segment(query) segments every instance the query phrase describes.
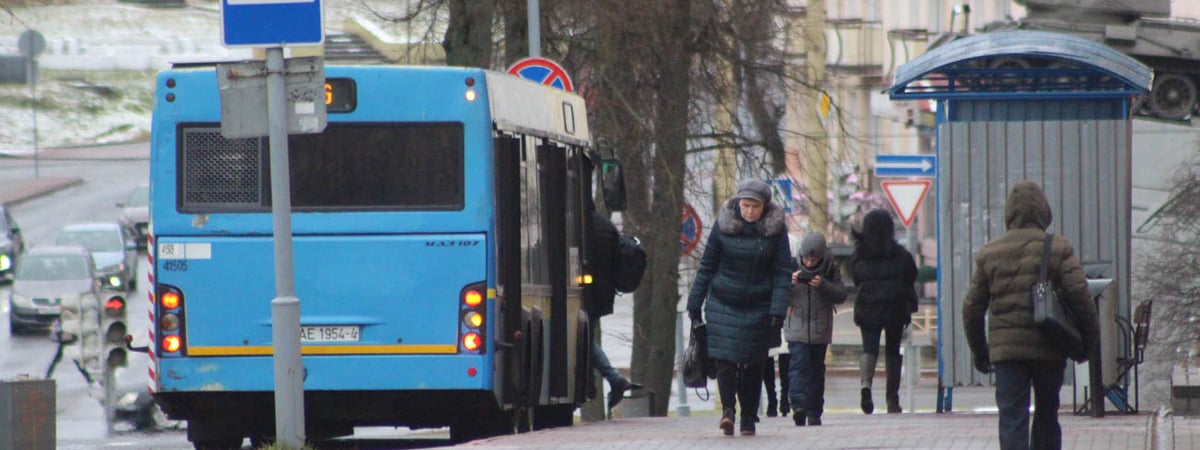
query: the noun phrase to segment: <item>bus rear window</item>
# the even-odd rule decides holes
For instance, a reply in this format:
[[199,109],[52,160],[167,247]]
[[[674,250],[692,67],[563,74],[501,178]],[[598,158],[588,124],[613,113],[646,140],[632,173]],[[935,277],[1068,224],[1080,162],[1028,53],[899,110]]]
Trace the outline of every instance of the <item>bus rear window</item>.
[[[330,124],[323,133],[289,136],[289,156],[293,210],[297,211],[334,210],[459,210],[464,207],[464,131],[461,123],[380,124]],[[179,210],[186,213],[270,211],[269,144],[267,138],[227,139],[220,135],[219,125],[181,126],[179,159],[180,179]]]

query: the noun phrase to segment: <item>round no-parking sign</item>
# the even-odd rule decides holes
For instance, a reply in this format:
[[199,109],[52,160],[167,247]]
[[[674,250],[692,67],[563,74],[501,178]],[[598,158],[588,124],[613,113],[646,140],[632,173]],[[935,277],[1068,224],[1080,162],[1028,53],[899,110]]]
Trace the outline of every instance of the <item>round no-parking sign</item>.
[[684,202],[682,210],[682,225],[680,238],[681,252],[685,255],[690,254],[697,246],[702,233],[702,223],[699,217],[692,207],[688,204]]
[[507,70],[508,74],[514,75],[548,86],[556,87],[569,92],[573,92],[573,84],[566,72],[558,63],[548,59],[537,57],[523,59],[515,63]]

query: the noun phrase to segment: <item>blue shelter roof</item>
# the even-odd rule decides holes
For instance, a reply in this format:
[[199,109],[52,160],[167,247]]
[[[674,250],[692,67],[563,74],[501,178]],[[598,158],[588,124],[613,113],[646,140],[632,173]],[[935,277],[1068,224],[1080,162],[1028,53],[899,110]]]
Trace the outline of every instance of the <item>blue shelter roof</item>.
[[1042,31],[1014,30],[973,35],[930,50],[898,68],[892,85],[888,90],[890,97],[897,100],[918,99],[1032,97],[1110,97],[1142,94],[1149,91],[1152,77],[1151,69],[1134,59],[1112,48],[1090,40],[1070,35]]

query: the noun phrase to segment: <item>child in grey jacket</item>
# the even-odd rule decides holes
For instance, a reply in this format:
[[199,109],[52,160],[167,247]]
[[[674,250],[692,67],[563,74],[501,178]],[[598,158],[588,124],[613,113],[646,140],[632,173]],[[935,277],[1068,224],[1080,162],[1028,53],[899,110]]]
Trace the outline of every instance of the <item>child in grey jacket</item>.
[[821,416],[823,412],[826,368],[825,356],[832,337],[832,324],[835,305],[846,302],[847,290],[842,286],[840,271],[827,246],[824,236],[817,232],[810,232],[803,238],[798,256],[799,268],[792,276],[789,312],[784,324],[783,331],[790,355],[789,379],[790,383],[788,394],[793,412],[793,421],[796,426],[821,425]]

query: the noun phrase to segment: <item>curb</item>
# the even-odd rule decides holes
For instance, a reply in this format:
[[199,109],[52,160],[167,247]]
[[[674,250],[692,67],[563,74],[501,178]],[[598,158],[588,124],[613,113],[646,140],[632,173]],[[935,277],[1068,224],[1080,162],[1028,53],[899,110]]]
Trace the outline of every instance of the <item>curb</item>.
[[1174,435],[1174,427],[1173,410],[1169,408],[1160,408],[1147,418],[1147,427],[1145,448],[1149,450],[1171,450],[1175,448]]
[[8,206],[12,206],[56,192],[68,188],[83,184],[84,180],[79,177],[68,177],[64,178],[45,178],[33,180],[17,189],[12,191],[0,192],[0,205]]

